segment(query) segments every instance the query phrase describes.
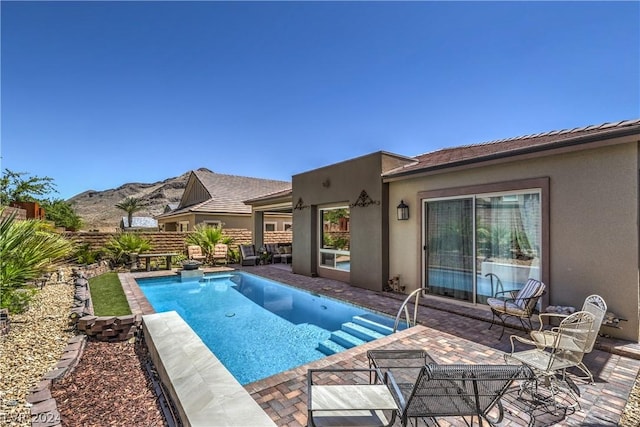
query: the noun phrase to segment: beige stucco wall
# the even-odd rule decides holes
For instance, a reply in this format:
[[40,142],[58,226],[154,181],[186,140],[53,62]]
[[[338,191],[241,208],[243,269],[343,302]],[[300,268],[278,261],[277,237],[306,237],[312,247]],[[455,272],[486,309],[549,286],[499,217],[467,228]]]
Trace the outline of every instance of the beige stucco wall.
[[[388,278],[387,261],[387,212],[385,208],[387,199],[387,190],[381,179],[383,153],[374,153],[362,157],[293,176],[293,189],[292,200],[294,207],[301,198],[305,207],[301,209],[294,209],[293,232],[293,270],[297,273],[307,275],[317,275],[346,281],[355,286],[379,291]],[[318,267],[318,208],[337,204],[350,205],[356,202],[362,190],[365,190],[371,199],[380,203],[362,207],[354,207],[350,208],[351,270],[349,274]]]
[[[389,274],[401,274],[401,282],[407,286],[407,293],[421,285],[422,230],[418,192],[431,190],[543,177],[549,177],[549,221],[550,243],[548,272],[548,302],[554,305],[569,305],[580,307],[586,296],[596,293],[604,297],[610,310],[627,319],[621,330],[605,329],[611,335],[635,341],[639,339],[638,218],[638,141],[630,139],[628,143],[546,156],[403,180],[389,183],[389,196],[392,201],[403,199],[410,207],[410,221],[389,221]],[[391,203],[388,215],[394,215],[395,206]]]
[[[210,222],[221,221],[223,228],[243,229],[253,230],[253,222],[250,214],[200,214],[196,215],[189,213],[190,214],[181,215],[177,217],[162,219],[158,220],[159,224],[165,223],[172,224],[182,221],[189,221],[189,230],[192,231],[194,226],[208,221]],[[291,215],[286,214],[274,215],[265,215],[265,221],[278,223],[275,231],[284,231],[284,222],[291,223],[292,221]],[[175,231],[174,226],[169,227],[165,226],[165,231]]]

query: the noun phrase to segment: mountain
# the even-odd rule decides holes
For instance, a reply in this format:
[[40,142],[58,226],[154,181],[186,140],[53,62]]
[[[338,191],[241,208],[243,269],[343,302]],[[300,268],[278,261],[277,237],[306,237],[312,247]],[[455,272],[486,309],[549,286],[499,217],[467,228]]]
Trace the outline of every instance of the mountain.
[[114,206],[127,197],[135,197],[140,199],[143,209],[135,214],[135,216],[154,216],[162,213],[167,205],[171,203],[178,203],[182,197],[190,172],[190,171],[182,175],[151,184],[139,183],[127,183],[115,189],[100,191],[89,190],[70,198],[67,202],[71,203],[76,213],[82,217],[84,223],[83,230],[115,231],[119,226],[122,217],[126,216],[126,212]]

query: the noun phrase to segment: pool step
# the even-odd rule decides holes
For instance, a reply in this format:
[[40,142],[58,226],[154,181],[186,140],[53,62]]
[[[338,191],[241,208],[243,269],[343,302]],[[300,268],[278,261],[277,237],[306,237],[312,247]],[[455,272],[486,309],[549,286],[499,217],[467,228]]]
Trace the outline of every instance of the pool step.
[[331,340],[346,348],[351,348],[365,343],[367,342],[354,336],[349,333],[342,330],[337,330],[339,331],[334,331],[331,335]]
[[332,332],[330,338],[320,343],[317,349],[328,356],[365,343],[391,334],[392,328],[369,319],[358,316],[354,316],[351,322],[346,322],[341,325],[341,329],[336,331]]
[[359,316],[354,316],[352,319],[353,323],[363,326],[367,328],[375,331],[384,335],[389,335],[394,332],[391,326],[384,325],[376,321]]
[[386,336],[386,335],[366,327],[353,322],[347,322],[342,324],[342,330],[348,333],[365,341],[372,341],[379,338]]
[[334,354],[344,351],[346,348],[329,339],[323,342],[319,343],[317,350],[328,356]]

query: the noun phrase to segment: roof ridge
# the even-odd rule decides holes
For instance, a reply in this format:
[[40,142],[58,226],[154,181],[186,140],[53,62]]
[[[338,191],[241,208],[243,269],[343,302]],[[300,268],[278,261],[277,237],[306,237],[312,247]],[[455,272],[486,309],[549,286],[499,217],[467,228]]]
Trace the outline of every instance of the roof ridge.
[[264,181],[268,181],[284,183],[290,183],[290,181],[282,180],[267,178],[261,178],[253,176],[249,176],[233,174],[229,174],[214,172],[209,170],[205,171],[201,170],[195,170],[192,172],[198,172],[203,173],[209,175],[215,175],[223,177],[239,178],[246,179],[250,179]]

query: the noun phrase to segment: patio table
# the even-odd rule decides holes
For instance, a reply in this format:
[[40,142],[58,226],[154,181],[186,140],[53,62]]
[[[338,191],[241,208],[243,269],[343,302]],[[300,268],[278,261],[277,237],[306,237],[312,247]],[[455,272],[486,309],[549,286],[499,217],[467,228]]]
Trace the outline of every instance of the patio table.
[[166,269],[169,270],[171,269],[172,257],[179,255],[176,253],[157,253],[155,254],[138,254],[137,258],[145,258],[145,270],[150,271],[151,266],[150,262],[151,258],[165,257],[166,263]]

